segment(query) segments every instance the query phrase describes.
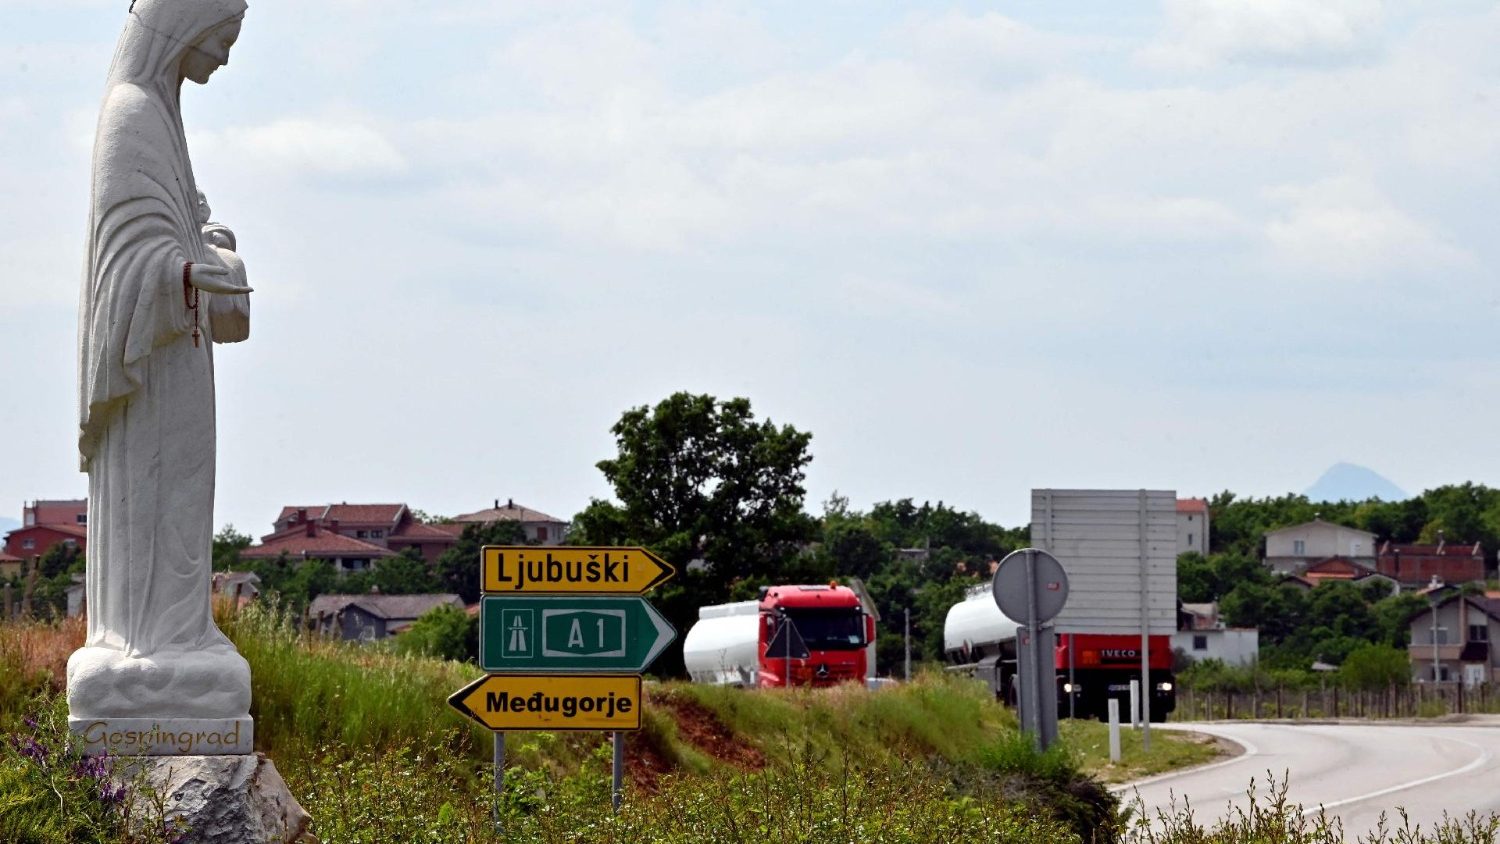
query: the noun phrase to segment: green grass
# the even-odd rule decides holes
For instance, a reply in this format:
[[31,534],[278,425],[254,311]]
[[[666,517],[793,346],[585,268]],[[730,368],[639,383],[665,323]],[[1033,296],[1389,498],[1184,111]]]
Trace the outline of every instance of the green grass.
[[1143,750],[1143,736],[1140,730],[1121,727],[1121,762],[1113,765],[1109,760],[1108,725],[1097,721],[1085,720],[1064,720],[1061,726],[1062,739],[1078,756],[1082,768],[1108,783],[1122,783],[1152,775],[1210,762],[1222,755],[1219,745],[1210,737],[1199,734],[1155,729],[1151,730],[1150,751]]
[[[1079,773],[1088,755],[1063,747],[1039,755],[1016,729],[1015,719],[977,682],[932,671],[909,684],[874,692],[853,685],[829,689],[741,690],[676,683],[648,683],[642,731],[629,739],[636,770],[625,812],[617,818],[602,809],[607,805],[608,748],[601,733],[512,733],[502,813],[522,841],[726,841],[725,825],[743,824],[744,840],[947,840],[962,834],[1000,841],[1068,841],[1064,828],[1091,844],[1111,840],[1115,801],[1098,782]],[[471,666],[397,655],[387,648],[344,644],[306,635],[269,608],[253,606],[219,621],[251,664],[258,748],[270,754],[327,841],[490,841],[490,736],[447,707],[446,698],[480,674]],[[0,625],[0,678],[14,678],[0,693],[0,726],[18,724],[20,703],[39,689],[59,687],[63,662],[81,632],[66,626]],[[94,840],[59,827],[32,840],[43,842]],[[0,780],[26,770],[26,761],[12,754],[0,768]],[[27,811],[47,812],[47,793],[31,789]]]

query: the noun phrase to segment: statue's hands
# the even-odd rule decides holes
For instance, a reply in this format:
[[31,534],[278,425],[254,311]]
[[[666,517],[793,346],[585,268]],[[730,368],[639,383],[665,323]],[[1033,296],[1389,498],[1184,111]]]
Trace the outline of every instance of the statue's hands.
[[234,284],[230,279],[230,271],[222,267],[204,263],[195,263],[191,265],[189,283],[200,291],[217,294],[241,295],[251,293],[254,288]]

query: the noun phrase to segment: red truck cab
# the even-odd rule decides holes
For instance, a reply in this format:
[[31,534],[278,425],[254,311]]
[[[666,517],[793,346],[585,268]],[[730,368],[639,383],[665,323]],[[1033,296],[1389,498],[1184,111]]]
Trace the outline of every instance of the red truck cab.
[[762,587],[759,601],[758,686],[779,687],[789,685],[824,686],[845,682],[863,682],[867,675],[868,661],[867,647],[875,637],[875,620],[864,609],[854,591],[844,586],[831,584]]

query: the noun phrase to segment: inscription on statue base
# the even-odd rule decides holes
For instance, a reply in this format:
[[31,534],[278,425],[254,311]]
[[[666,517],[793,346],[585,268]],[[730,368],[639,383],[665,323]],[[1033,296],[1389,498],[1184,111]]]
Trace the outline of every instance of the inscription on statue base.
[[233,719],[166,719],[112,718],[90,719],[69,717],[69,730],[83,739],[85,755],[152,756],[222,756],[245,755],[253,753],[253,719],[249,717]]

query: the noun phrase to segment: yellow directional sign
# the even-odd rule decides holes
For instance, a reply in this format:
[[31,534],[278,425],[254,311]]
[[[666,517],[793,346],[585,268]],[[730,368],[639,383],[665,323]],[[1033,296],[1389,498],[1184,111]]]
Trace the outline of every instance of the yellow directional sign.
[[492,594],[529,594],[570,593],[640,595],[675,576],[675,569],[668,563],[645,549],[632,547],[534,546],[485,546],[482,552],[482,591]]
[[449,703],[461,713],[494,731],[529,730],[551,731],[572,730],[635,731],[641,729],[642,677],[633,675],[603,675],[571,676],[514,674],[485,676],[449,697]]

